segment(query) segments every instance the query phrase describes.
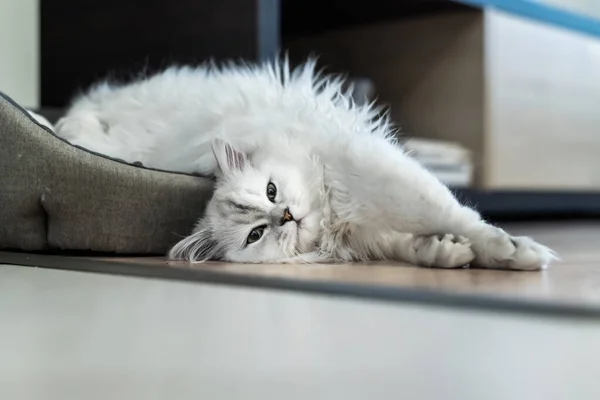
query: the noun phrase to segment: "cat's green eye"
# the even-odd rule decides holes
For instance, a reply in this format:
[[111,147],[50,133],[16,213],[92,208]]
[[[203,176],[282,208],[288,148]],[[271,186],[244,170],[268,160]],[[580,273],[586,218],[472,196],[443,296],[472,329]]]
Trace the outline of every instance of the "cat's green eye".
[[277,189],[275,185],[271,182],[269,182],[267,186],[267,190],[266,193],[269,200],[274,203],[277,193]]
[[250,244],[255,242],[259,240],[262,236],[264,232],[265,228],[265,226],[261,226],[256,228],[251,231],[247,238],[247,244]]

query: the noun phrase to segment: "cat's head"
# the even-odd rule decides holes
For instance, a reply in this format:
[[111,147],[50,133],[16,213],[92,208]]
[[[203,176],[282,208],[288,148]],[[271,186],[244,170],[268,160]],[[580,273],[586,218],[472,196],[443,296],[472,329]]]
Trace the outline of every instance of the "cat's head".
[[215,140],[212,146],[217,165],[217,181],[214,193],[206,209],[205,214],[198,223],[192,234],[175,245],[169,254],[169,258],[190,261],[223,260],[237,262],[266,262],[286,259],[298,254],[314,251],[321,235],[320,223],[322,216],[320,177],[310,160],[299,160],[284,154],[273,156],[273,152],[245,154],[222,140]]

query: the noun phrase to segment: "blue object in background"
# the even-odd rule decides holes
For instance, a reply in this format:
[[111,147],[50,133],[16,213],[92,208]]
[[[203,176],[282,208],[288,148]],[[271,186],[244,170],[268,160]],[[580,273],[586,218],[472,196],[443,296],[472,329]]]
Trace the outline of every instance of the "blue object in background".
[[456,2],[477,7],[486,8],[491,8],[533,19],[587,34],[600,37],[600,16],[596,17],[591,14],[569,10],[567,5],[562,7],[544,0],[452,0]]

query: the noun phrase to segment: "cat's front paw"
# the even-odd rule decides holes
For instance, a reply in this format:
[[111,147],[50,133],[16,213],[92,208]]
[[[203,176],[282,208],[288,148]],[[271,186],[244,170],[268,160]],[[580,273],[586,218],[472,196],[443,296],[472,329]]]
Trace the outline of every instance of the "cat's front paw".
[[445,235],[437,235],[417,237],[415,240],[414,247],[416,251],[416,264],[423,266],[442,268],[456,268],[466,266],[476,257],[471,249],[471,244],[467,238],[450,234]]
[[499,230],[499,233],[481,243],[475,243],[473,247],[475,252],[475,258],[473,265],[480,267],[519,270],[538,270],[546,268],[551,262],[558,259],[557,254],[549,248],[538,243],[528,237],[512,237],[503,231]]

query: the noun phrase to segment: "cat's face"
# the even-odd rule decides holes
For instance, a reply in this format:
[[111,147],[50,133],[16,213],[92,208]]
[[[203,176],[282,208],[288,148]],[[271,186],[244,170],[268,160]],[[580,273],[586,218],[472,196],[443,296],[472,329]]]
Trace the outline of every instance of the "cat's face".
[[214,194],[207,207],[205,215],[200,221],[193,234],[176,245],[170,253],[172,258],[193,260],[218,259],[237,262],[265,262],[282,260],[315,250],[321,234],[320,223],[322,216],[322,207],[320,201],[319,182],[313,169],[288,160],[284,157],[266,158],[259,156],[249,159],[226,144],[217,142],[213,147],[220,171]]

